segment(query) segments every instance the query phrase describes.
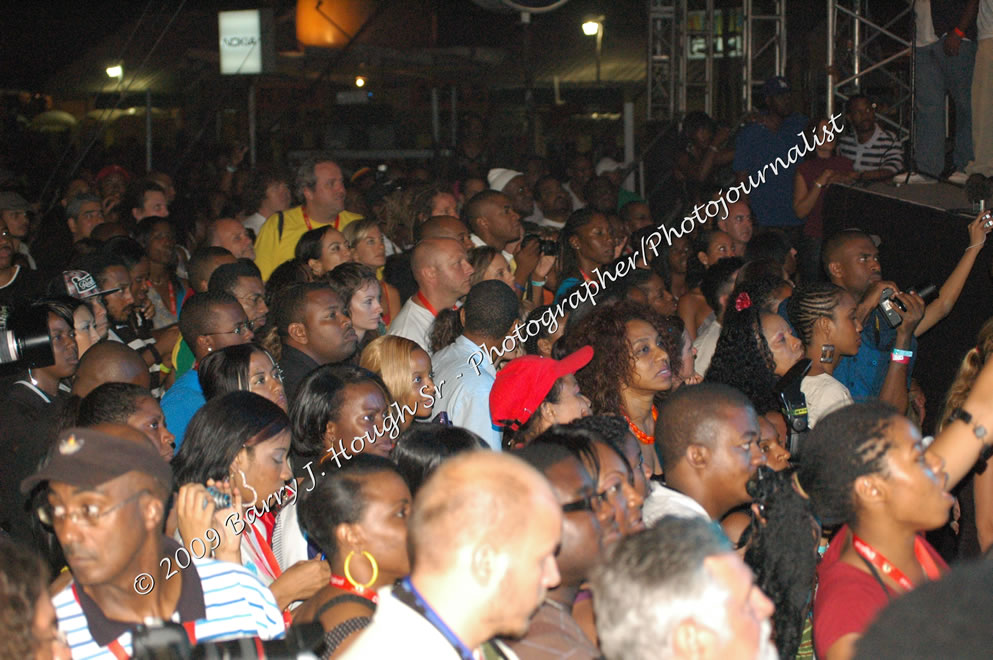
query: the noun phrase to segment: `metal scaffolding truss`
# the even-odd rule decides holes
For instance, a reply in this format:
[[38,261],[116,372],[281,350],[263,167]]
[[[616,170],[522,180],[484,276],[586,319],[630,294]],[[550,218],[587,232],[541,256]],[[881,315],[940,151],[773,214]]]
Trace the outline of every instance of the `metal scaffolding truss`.
[[753,106],[753,89],[773,75],[784,75],[786,63],[787,46],[786,41],[786,0],[743,0],[744,18],[744,39],[743,86],[744,108],[750,110]]
[[909,3],[883,24],[870,13],[868,0],[826,0],[828,13],[827,54],[829,68],[836,73],[837,79],[829,73],[827,83],[827,113],[833,114],[844,107],[844,102],[853,95],[861,93],[884,96],[876,119],[896,132],[900,140],[908,140],[912,134],[913,120],[913,3]]
[[[701,110],[713,115],[718,92],[715,75],[715,60],[726,57],[741,61],[740,69],[741,97],[731,104],[738,113],[751,108],[753,88],[771,75],[783,75],[786,62],[786,39],[785,0],[742,0],[741,4],[707,0],[648,0],[649,43],[648,54],[648,118],[659,120],[679,119],[690,110]],[[725,5],[715,9],[715,4]]]

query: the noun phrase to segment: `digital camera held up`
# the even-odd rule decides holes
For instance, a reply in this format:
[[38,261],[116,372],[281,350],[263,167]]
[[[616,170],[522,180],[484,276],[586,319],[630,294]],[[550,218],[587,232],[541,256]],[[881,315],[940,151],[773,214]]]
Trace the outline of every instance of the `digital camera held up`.
[[[902,323],[902,317],[900,312],[907,312],[906,307],[900,300],[893,297],[895,292],[892,288],[886,287],[882,291],[878,308],[886,318],[891,327],[896,328]],[[913,288],[909,290],[912,293],[916,293],[922,297],[926,304],[936,297],[937,287],[931,283],[918,288]]]

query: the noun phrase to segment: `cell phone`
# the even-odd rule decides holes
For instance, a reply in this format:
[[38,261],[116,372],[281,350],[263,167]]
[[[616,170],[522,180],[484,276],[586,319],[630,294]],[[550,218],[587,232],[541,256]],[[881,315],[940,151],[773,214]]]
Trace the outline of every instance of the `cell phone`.
[[229,494],[224,493],[213,487],[207,487],[206,489],[208,493],[214,501],[217,508],[220,509],[225,509],[230,507],[231,503],[231,498]]

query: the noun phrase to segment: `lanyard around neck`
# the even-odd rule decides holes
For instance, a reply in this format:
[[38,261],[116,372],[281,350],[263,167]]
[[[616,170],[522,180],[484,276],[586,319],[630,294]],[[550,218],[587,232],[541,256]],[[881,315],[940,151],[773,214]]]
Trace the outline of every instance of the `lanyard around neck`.
[[[306,209],[306,205],[302,205],[301,208],[302,214],[308,231],[313,229],[312,221]],[[337,231],[339,228],[340,218],[340,214],[335,216],[334,223],[334,227]]]
[[[873,568],[897,582],[904,591],[911,591],[915,586],[905,574],[871,546],[852,532],[852,541],[855,551]],[[914,542],[914,550],[915,556],[929,580],[939,579],[941,572],[937,564],[928,552],[921,537],[916,536]]]
[[408,576],[396,585],[392,591],[393,596],[422,616],[444,637],[459,655],[462,660],[474,660],[473,653],[444,622],[441,618],[431,607],[416,589]]
[[378,594],[374,590],[350,583],[345,577],[333,573],[328,583],[332,586],[359,596],[368,600],[375,604],[378,604]]

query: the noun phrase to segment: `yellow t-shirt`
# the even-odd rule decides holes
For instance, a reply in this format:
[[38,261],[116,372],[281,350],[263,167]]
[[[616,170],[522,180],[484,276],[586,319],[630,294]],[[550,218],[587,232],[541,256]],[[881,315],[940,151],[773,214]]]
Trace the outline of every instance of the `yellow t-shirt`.
[[[256,257],[255,262],[261,272],[264,282],[279,265],[294,258],[295,248],[301,236],[309,230],[303,216],[302,207],[298,206],[284,212],[282,235],[279,234],[279,214],[274,214],[267,219],[260,229],[255,244]],[[346,211],[341,211],[332,224],[340,231],[348,224],[363,217],[360,215]],[[330,223],[319,223],[312,220],[311,224],[314,229],[325,226]]]

